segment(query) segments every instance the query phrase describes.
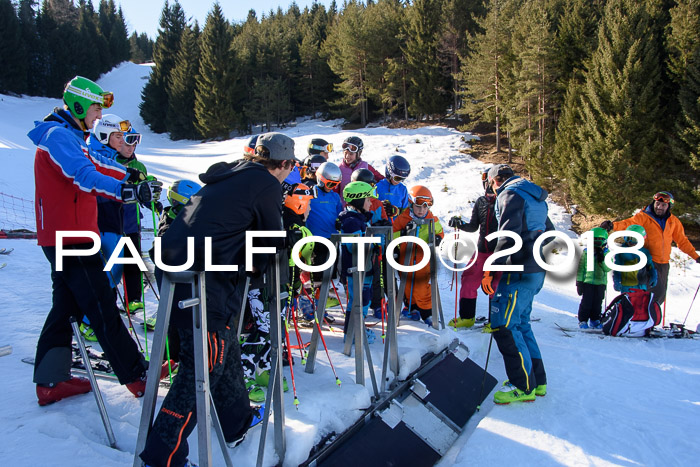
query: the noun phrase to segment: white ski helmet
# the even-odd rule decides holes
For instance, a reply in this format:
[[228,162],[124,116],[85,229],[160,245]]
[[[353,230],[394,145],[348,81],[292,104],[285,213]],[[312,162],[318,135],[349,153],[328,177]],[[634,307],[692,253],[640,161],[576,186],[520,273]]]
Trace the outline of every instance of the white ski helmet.
[[117,132],[123,133],[131,130],[131,123],[127,120],[123,119],[116,115],[112,114],[106,114],[99,120],[95,124],[93,128],[93,134],[98,141],[105,145],[108,145],[110,134]]

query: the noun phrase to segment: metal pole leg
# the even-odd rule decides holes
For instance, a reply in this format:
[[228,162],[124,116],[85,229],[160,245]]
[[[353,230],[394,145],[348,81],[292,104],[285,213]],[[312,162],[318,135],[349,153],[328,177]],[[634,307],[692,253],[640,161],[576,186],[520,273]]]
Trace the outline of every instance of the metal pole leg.
[[80,333],[78,325],[74,317],[70,316],[70,322],[78,344],[85,369],[92,387],[93,392],[103,423],[106,431],[110,446],[115,449],[117,448],[116,441],[110,421],[101,395],[101,392],[97,383],[85,346],[84,342]]

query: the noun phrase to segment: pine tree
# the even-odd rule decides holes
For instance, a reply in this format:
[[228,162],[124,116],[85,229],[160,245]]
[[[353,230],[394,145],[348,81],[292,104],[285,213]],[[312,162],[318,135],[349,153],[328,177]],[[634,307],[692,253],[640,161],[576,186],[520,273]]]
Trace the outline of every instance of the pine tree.
[[510,47],[510,28],[507,11],[504,13],[504,5],[508,1],[500,0],[494,0],[490,5],[489,10],[486,17],[479,21],[479,26],[485,33],[471,36],[469,42],[469,55],[463,63],[460,78],[465,84],[460,94],[463,102],[463,107],[458,113],[467,115],[473,122],[495,123],[496,132],[496,150],[501,151],[501,125],[503,121],[504,106],[503,102],[507,92],[504,88],[505,73],[513,59]]
[[516,16],[513,28],[512,47],[515,57],[509,73],[513,80],[513,94],[508,111],[510,126],[510,144],[517,147],[524,159],[531,176],[538,182],[542,183],[553,175],[553,111],[552,104],[555,87],[554,60],[551,46],[554,36],[551,30],[550,17],[540,0],[530,0],[525,3]]
[[20,93],[25,92],[27,85],[27,68],[25,60],[25,50],[22,42],[22,38],[20,22],[13,4],[11,0],[0,0],[0,55],[2,58],[2,66],[0,66],[0,93],[10,93],[8,92]]
[[439,55],[442,65],[442,72],[452,83],[451,95],[453,112],[462,106],[459,92],[462,85],[459,79],[462,60],[467,54],[467,39],[470,34],[484,33],[479,26],[478,20],[484,17],[487,11],[484,0],[445,0],[442,12],[442,20],[440,28]]
[[121,7],[120,7],[115,15],[109,38],[110,49],[112,52],[113,66],[130,59],[130,49],[126,24]]
[[450,91],[451,85],[442,72],[438,55],[438,48],[440,21],[442,6],[442,0],[415,0],[407,12],[407,40],[402,49],[408,65],[408,78],[410,83],[409,94],[409,112],[418,117],[435,115],[439,116],[443,115],[450,101]]
[[589,59],[596,47],[598,26],[602,12],[597,3],[589,0],[574,0],[568,7],[560,20],[556,35],[552,44],[554,57],[561,87],[565,89],[571,78],[575,79],[579,82],[583,82],[584,62]]
[[[96,42],[99,35],[98,28],[96,22],[96,15],[91,2],[86,0],[80,0],[79,5],[80,14],[79,15],[79,33],[81,42],[85,44],[92,44]],[[78,66],[81,75],[93,80],[95,80],[101,75],[100,62],[100,51],[94,47],[86,47],[82,53],[74,58]]]
[[132,63],[144,63],[152,60],[153,48],[153,42],[146,33],[138,34],[135,30],[129,38],[130,54]]
[[204,138],[219,138],[228,137],[231,131],[240,125],[241,119],[239,109],[233,107],[236,78],[234,56],[228,52],[232,39],[230,25],[225,19],[219,4],[215,3],[207,17],[205,26],[200,37],[200,54],[199,71],[195,96],[195,127]]
[[115,21],[116,14],[115,7],[113,0],[100,0],[98,8],[98,28],[101,36],[99,45],[101,62],[101,71],[105,72],[111,69],[115,62],[113,46],[110,42],[110,38]]
[[582,123],[577,132],[581,153],[587,171],[584,184],[572,184],[572,196],[594,212],[611,211],[618,214],[628,214],[648,199],[650,188],[656,187],[665,175],[657,160],[664,151],[659,128],[660,110],[659,99],[660,77],[658,41],[650,31],[650,18],[645,5],[634,0],[610,0],[606,6],[598,36],[598,46],[589,65],[581,101]]
[[160,19],[159,33],[154,46],[153,57],[155,63],[148,82],[142,92],[142,102],[140,106],[140,113],[145,123],[150,127],[153,132],[162,133],[167,130],[166,114],[168,107],[168,89],[170,74],[174,64],[181,38],[186,25],[184,12],[177,1],[171,7],[166,0]]
[[328,63],[331,69],[341,80],[335,87],[340,96],[333,104],[343,114],[350,120],[358,120],[362,126],[367,124],[369,116],[367,91],[366,87],[367,73],[367,53],[366,48],[367,40],[364,34],[363,11],[365,7],[354,0],[351,0],[337,16],[337,20],[329,30],[327,38],[323,45],[324,51],[328,57]]
[[63,92],[65,83],[80,72],[75,60],[76,56],[81,53],[84,46],[81,42],[78,27],[79,13],[70,0],[44,0],[40,13],[37,19],[37,29],[44,48],[42,52],[41,64],[44,81],[41,94],[59,98]]
[[197,82],[197,76],[199,64],[199,27],[196,21],[193,27],[188,27],[184,30],[174,66],[170,75],[170,84],[168,89],[169,105],[166,118],[167,130],[170,134],[171,139],[177,140],[182,139],[195,139],[201,136],[195,128],[195,93]]
[[680,193],[676,193],[676,198],[679,202],[679,212],[689,212],[695,215],[700,214],[700,156],[700,43],[695,45],[694,53],[686,58],[684,65],[684,79],[681,84],[679,95],[681,114],[676,124],[674,136],[671,140],[671,147],[675,156],[675,160],[689,162],[690,168],[681,166],[675,175],[679,182]]
[[21,39],[25,49],[25,55],[23,59],[25,64],[26,86],[25,92],[30,95],[40,95],[40,75],[41,63],[40,59],[41,47],[40,39],[37,30],[37,18],[36,9],[38,4],[38,0],[19,0],[18,17],[20,23]]

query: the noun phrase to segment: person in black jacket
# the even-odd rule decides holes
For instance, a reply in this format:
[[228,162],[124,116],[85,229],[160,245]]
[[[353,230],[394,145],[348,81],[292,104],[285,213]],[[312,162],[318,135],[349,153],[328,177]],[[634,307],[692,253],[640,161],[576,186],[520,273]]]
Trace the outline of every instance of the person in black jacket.
[[[239,271],[205,271],[210,388],[226,442],[233,446],[241,441],[254,419],[255,411],[250,407],[241,364],[240,346],[232,323],[240,311],[243,285],[245,280],[246,231],[282,231],[282,184],[296,162],[293,139],[279,133],[267,133],[258,138],[254,155],[246,155],[245,159],[229,163],[221,162],[213,165],[199,178],[205,185],[193,196],[162,237],[162,261],[169,265],[180,265],[186,263],[188,237],[194,237],[194,270],[203,270],[205,238],[211,238],[211,265],[238,265]],[[183,321],[190,321],[184,326],[177,324],[181,342],[179,371],[157,417],[140,458],[150,466],[186,466],[188,451],[187,438],[196,425],[196,399],[194,373],[194,346],[190,312],[182,312]],[[253,258],[253,275],[263,274],[270,255],[255,254]],[[257,247],[284,247],[284,238],[258,238],[253,244]]]
[[[467,232],[475,232],[478,228],[479,232],[477,258],[473,265],[462,273],[459,307],[459,318],[450,320],[448,326],[469,328],[473,326],[475,322],[477,295],[482,280],[484,262],[493,252],[496,246],[497,239],[486,242],[485,237],[498,230],[498,223],[494,210],[496,195],[488,184],[487,177],[488,170],[482,174],[482,179],[485,189],[485,194],[477,199],[474,205],[470,222],[461,221],[461,216],[455,216],[450,219],[449,226]],[[494,288],[497,288],[498,278],[494,277]]]

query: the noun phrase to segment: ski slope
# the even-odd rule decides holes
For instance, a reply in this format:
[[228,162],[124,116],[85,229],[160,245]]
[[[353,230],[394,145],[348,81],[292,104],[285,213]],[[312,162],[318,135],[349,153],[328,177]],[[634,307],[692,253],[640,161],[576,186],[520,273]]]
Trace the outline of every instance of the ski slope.
[[[535,300],[532,316],[541,320],[533,324],[548,374],[548,395],[531,404],[494,405],[489,396],[463,434],[441,462],[440,466],[545,465],[697,465],[697,434],[700,428],[700,340],[606,338],[575,332],[569,338],[554,326],[576,327],[578,302],[573,273],[549,275],[545,287]],[[37,406],[31,367],[20,360],[34,355],[36,342],[52,300],[49,264],[34,240],[0,240],[0,247],[16,249],[0,259],[8,265],[0,271],[0,346],[12,344],[13,354],[0,358],[3,396],[0,400],[0,457],[18,466],[122,466],[132,463],[141,405],[124,387],[101,381],[100,385],[120,450],[110,448],[92,395],[77,396],[46,407]],[[435,199],[433,211],[445,225],[452,215],[470,216],[473,201],[483,192],[480,175],[486,166],[459,151],[471,136],[438,126],[407,130],[376,127],[352,131],[341,130],[339,121],[306,120],[280,131],[295,139],[297,157],[304,158],[309,139],[321,136],[336,145],[330,161],[341,162],[340,144],[349,135],[359,135],[366,144],[362,157],[382,172],[389,156],[401,153],[413,166],[407,185],[422,184],[431,189]],[[300,406],[295,411],[290,390],[286,395],[287,467],[305,461],[312,447],[331,431],[339,432],[353,423],[370,402],[370,391],[354,382],[354,360],[342,355],[342,334],[325,333],[342,386],[338,389],[324,354],[319,354],[315,374],[295,371]],[[173,141],[148,131],[137,112],[141,92],[151,68],[126,62],[98,80],[102,86],[115,93],[115,105],[107,111],[129,120],[145,136],[136,153],[150,171],[167,185],[180,178],[194,178],[215,162],[238,159],[247,136],[220,142]],[[31,200],[34,192],[33,147],[26,133],[61,101],[55,99],[0,96],[0,192]],[[441,349],[456,336],[469,347],[472,359],[483,367],[490,337],[477,331],[433,331],[421,323],[403,321],[399,329],[399,348],[404,369],[415,369],[423,352]],[[673,262],[670,273],[666,322],[684,320],[700,280],[700,266],[693,263],[684,268]],[[254,428],[241,446],[230,451],[235,465],[255,464],[260,428]],[[454,316],[455,297],[450,270],[440,269],[439,279],[446,320]],[[571,237],[570,218],[562,207],[550,203],[550,215],[557,228]],[[498,380],[506,380],[502,359],[494,344],[488,369]],[[381,340],[371,346],[376,371],[381,371]],[[700,304],[696,303],[688,318],[688,327],[695,328],[700,320]],[[271,436],[267,444],[265,465],[277,463]],[[476,315],[486,315],[487,299],[480,295]],[[156,301],[149,293],[146,314],[155,314]],[[196,432],[190,437],[191,459],[196,461]],[[215,465],[222,465],[222,456],[214,445]],[[617,294],[609,286],[607,301]]]

